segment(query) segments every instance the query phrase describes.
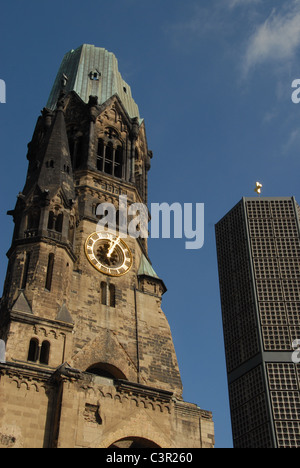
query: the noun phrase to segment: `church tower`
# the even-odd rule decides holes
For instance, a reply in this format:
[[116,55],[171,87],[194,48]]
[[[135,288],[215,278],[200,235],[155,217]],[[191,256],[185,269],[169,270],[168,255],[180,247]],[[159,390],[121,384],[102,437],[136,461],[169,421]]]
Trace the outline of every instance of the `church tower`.
[[[121,78],[116,57],[105,49],[84,45],[67,53],[63,60],[47,104],[37,122],[32,140],[28,146],[28,172],[23,190],[18,196],[15,209],[7,213],[13,217],[15,226],[12,243],[7,255],[9,260],[0,313],[0,447],[65,448],[136,448],[140,447],[187,448],[214,447],[214,431],[211,413],[183,401],[181,379],[169,325],[161,307],[162,297],[166,290],[163,280],[155,273],[149,258],[146,238],[123,235],[132,216],[131,208],[137,203],[147,206],[147,179],[153,153],[148,149],[144,120],[140,118],[138,108],[132,97],[130,86]],[[109,212],[99,213],[99,206],[110,206],[115,210],[116,232],[112,234],[105,226],[99,230],[99,222]]]

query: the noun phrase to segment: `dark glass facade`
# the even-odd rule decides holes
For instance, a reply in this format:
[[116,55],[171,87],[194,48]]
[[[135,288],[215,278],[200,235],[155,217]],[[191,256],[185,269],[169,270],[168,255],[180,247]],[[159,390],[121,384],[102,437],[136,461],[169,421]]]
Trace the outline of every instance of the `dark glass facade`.
[[300,246],[299,207],[294,198],[243,198],[216,226],[216,236],[222,312],[226,358],[233,436],[235,448],[300,448],[300,364],[294,363],[292,358],[296,339],[300,339]]

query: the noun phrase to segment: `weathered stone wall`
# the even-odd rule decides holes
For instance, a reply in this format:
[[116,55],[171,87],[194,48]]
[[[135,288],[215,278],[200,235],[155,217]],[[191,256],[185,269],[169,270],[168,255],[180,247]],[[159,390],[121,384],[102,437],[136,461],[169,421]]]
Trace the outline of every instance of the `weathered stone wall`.
[[1,365],[0,386],[0,448],[43,448],[49,446],[51,433],[51,405],[53,389],[46,383],[50,376],[42,378],[41,374],[33,371],[29,373],[19,368],[12,369],[6,366],[5,371]]
[[[73,93],[66,102],[69,133],[67,137],[60,101],[59,117],[44,111],[29,151],[30,168],[24,193],[19,196],[14,216],[17,228],[9,255],[10,259],[0,315],[0,337],[6,344],[6,364],[0,364],[0,447],[106,447],[138,441],[149,446],[170,447],[213,447],[213,430],[211,414],[182,401],[182,385],[170,327],[161,307],[162,296],[167,288],[151,267],[147,252],[147,241],[129,237],[125,239],[132,254],[133,263],[129,272],[119,277],[109,277],[98,271],[89,263],[85,253],[85,241],[97,228],[96,208],[99,203],[110,202],[118,209],[119,195],[127,195],[128,205],[147,200],[147,172],[151,166],[144,125],[130,119],[116,96],[100,107],[93,102],[85,106]],[[114,151],[120,143],[124,152],[123,179],[104,173],[97,169],[98,156],[98,138],[103,138],[107,145],[111,143],[115,134]],[[75,133],[80,140],[76,140],[79,162],[73,177],[67,139]],[[101,282],[115,288],[115,301],[104,304],[101,295]],[[50,212],[56,216],[63,214],[63,225],[52,230]],[[47,281],[49,255],[54,256],[51,287]],[[30,221],[31,208],[38,211],[39,220],[33,230]],[[28,354],[30,343],[34,339],[38,347],[34,359]],[[49,343],[49,355],[46,360],[41,359],[43,342]],[[38,147],[42,140],[43,151]],[[30,261],[26,266],[29,253]]]

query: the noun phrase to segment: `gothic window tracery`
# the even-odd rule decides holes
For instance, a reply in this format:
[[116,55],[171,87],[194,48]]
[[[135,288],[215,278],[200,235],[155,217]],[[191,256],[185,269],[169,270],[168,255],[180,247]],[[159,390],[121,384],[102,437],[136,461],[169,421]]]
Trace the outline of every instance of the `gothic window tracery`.
[[108,142],[107,146],[106,147],[105,159],[104,168],[104,172],[110,175],[113,175],[113,162],[114,150],[112,142]]
[[104,137],[98,139],[97,156],[97,169],[105,173],[113,176],[117,178],[123,178],[123,173],[124,151],[123,145],[120,141],[116,130],[110,127],[104,132]]

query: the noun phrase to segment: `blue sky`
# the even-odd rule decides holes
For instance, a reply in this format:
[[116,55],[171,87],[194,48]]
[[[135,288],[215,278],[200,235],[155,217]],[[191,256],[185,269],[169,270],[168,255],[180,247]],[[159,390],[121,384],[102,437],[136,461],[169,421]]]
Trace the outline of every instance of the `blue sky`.
[[17,195],[23,188],[27,169],[26,152],[39,113],[45,105],[63,54],[85,42],[113,51],[118,58],[120,72],[129,85],[145,121],[149,147],[154,154],[149,180],[149,202],[205,203],[205,245],[200,251],[185,250],[184,240],[150,239],[150,257],[157,272],[164,280],[168,289],[163,301],[163,308],[171,325],[183,381],[185,399],[213,412],[217,447],[232,447],[231,432],[219,293],[214,228],[215,223],[244,196],[252,196],[256,180],[262,182],[264,196],[295,196],[299,202],[300,105],[292,104],[292,80],[300,78],[300,1],[252,0],[87,0],[42,1],[37,0],[2,2],[0,22],[0,79],[5,80],[7,88],[7,104],[0,104],[0,152],[1,156],[0,213],[1,232],[0,283],[4,281],[7,263],[5,254],[10,245],[13,224],[5,212],[14,207]]

